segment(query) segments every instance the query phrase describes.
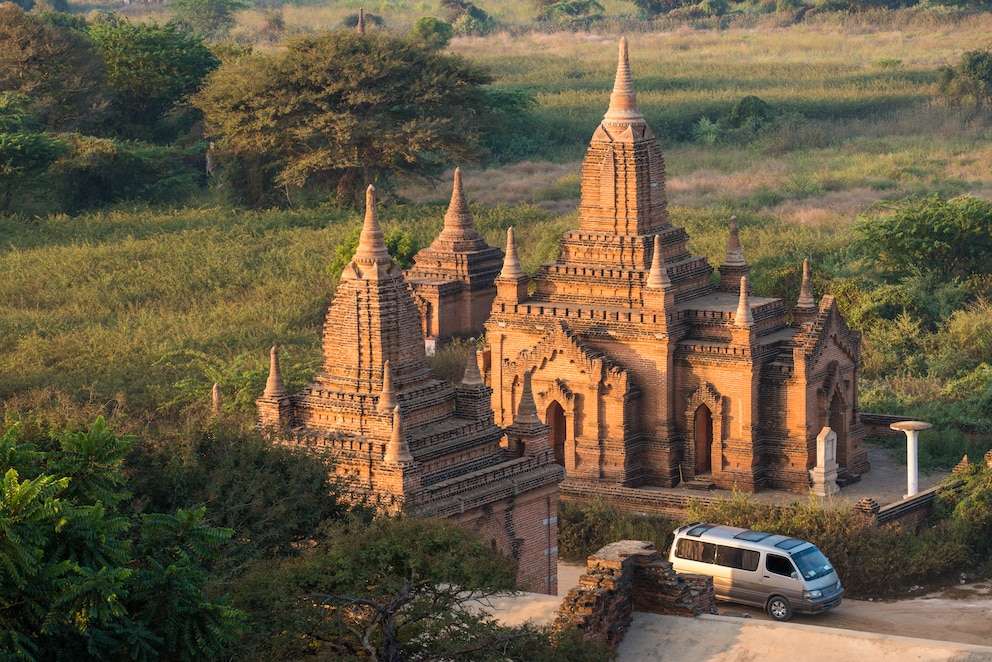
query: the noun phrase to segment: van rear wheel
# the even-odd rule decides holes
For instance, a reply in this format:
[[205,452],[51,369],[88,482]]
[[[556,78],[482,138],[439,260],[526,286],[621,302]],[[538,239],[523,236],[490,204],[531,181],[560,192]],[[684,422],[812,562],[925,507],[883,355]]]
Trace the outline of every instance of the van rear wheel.
[[776,621],[784,622],[790,620],[792,616],[792,609],[787,599],[781,596],[776,595],[769,598],[766,607],[767,613]]

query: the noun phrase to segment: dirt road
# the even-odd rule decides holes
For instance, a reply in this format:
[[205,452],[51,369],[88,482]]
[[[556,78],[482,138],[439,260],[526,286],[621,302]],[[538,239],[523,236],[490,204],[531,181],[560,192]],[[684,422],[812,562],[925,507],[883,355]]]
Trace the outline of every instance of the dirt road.
[[[792,622],[808,625],[862,631],[890,635],[992,646],[992,580],[953,587],[940,591],[900,600],[845,600],[836,610],[823,614],[810,616],[796,615]],[[772,620],[759,609],[720,602],[719,606],[721,614],[747,613],[753,619]]]

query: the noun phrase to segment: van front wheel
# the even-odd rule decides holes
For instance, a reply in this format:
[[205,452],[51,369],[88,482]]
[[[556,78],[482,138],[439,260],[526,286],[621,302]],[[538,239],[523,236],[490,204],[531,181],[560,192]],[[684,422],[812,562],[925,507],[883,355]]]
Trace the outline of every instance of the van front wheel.
[[767,612],[774,620],[782,622],[790,620],[792,616],[792,609],[787,599],[781,596],[776,596],[771,597],[768,601],[766,607]]

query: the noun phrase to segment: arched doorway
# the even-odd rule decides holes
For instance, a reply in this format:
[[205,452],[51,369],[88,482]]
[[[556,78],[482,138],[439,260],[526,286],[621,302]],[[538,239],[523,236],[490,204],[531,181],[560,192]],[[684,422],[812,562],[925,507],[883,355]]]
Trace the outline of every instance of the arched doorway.
[[837,442],[836,446],[837,456],[837,463],[842,467],[846,467],[848,463],[846,439],[846,418],[845,405],[840,393],[835,392],[830,404],[828,415],[828,425],[837,436]]
[[711,453],[713,438],[713,420],[710,410],[705,404],[701,404],[696,410],[694,420],[694,439],[695,461],[694,471],[697,476],[711,473],[712,469],[711,462]]
[[560,404],[556,401],[552,401],[546,411],[546,422],[551,428],[551,440],[554,452],[556,462],[565,468],[566,419],[564,411]]

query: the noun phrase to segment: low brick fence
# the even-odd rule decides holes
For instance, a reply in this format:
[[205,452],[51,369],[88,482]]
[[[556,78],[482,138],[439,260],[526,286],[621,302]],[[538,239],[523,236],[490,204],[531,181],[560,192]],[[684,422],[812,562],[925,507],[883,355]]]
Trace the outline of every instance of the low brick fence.
[[631,623],[633,611],[692,617],[705,613],[717,613],[712,577],[698,575],[682,575],[675,573],[670,564],[661,557],[651,542],[626,540],[609,544],[587,558],[587,572],[580,577],[578,586],[571,589],[558,609],[554,627],[560,629],[572,627],[579,629],[587,639],[601,640],[615,646],[622,640]]
[[715,497],[698,494],[679,494],[595,483],[589,483],[566,479],[559,487],[561,500],[590,504],[601,499],[626,511],[642,513],[656,513],[681,518],[687,512],[690,500],[695,500],[703,503],[717,501]]

